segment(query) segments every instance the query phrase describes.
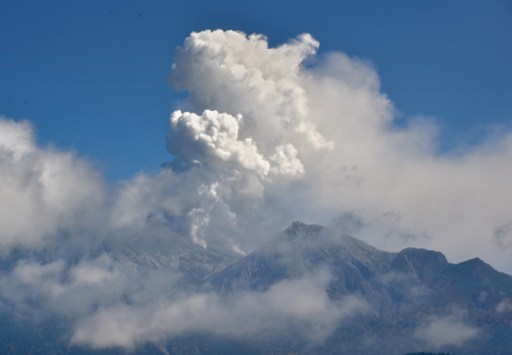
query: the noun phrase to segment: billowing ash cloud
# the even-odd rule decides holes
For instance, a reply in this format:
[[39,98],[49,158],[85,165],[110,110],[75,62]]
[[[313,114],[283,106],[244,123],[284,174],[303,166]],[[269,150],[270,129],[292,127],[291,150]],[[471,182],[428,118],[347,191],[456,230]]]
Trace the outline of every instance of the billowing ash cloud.
[[[228,114],[219,114],[218,112],[206,110],[201,117],[189,112],[183,114],[179,111],[174,112],[171,118],[171,122],[172,132],[176,134],[176,137],[171,136],[169,140],[170,150],[181,158],[189,154],[193,150],[189,149],[192,142],[197,142],[197,150],[204,150],[204,155],[211,153],[210,157],[203,157],[208,160],[214,158],[234,163],[261,176],[268,175],[270,168],[270,163],[258,151],[256,146],[250,137],[243,140],[238,140],[239,126],[242,116],[234,117]],[[188,138],[184,145],[185,150],[179,146],[172,150],[174,144],[179,141],[182,136]]]
[[[167,146],[174,159],[159,174],[141,174],[120,183],[115,191],[106,192],[99,176],[82,157],[36,144],[30,124],[0,118],[0,248],[6,255],[17,247],[27,253],[0,280],[0,308],[14,309],[28,316],[41,313],[64,318],[72,323],[72,342],[96,347],[119,346],[131,348],[145,341],[159,341],[169,336],[198,331],[253,337],[294,324],[314,342],[323,340],[346,317],[370,311],[363,301],[351,297],[333,302],[324,292],[330,276],[319,272],[280,282],[261,292],[243,290],[225,297],[212,290],[195,289],[183,281],[181,272],[160,273],[148,259],[148,268],[138,268],[130,263],[130,255],[109,256],[108,251],[135,242],[142,250],[167,239],[177,251],[196,247],[202,261],[220,254],[230,259],[250,252],[293,220],[323,223],[340,216],[346,231],[379,247],[394,250],[410,245],[442,250],[453,262],[478,255],[507,271],[512,271],[511,258],[512,134],[505,131],[477,146],[443,154],[437,150],[437,128],[430,118],[410,118],[404,129],[394,125],[394,105],[380,89],[379,77],[369,63],[338,53],[324,54],[306,66],[305,61],[314,56],[320,44],[307,33],[272,49],[264,36],[217,30],[192,33],[175,53],[170,80],[175,89],[188,92],[188,100],[170,115]],[[463,344],[477,335],[477,330],[454,318],[435,319],[417,329],[416,338],[436,346]],[[105,248],[90,255],[85,251],[91,240]],[[58,251],[70,247],[74,252],[73,259]],[[174,268],[175,260],[165,260]]]
[[214,109],[220,112],[240,114],[244,117],[244,128],[242,134],[245,138],[252,138],[259,143],[263,154],[270,154],[280,145],[293,143],[308,146],[320,147],[329,145],[317,130],[309,107],[307,93],[301,84],[302,76],[302,63],[307,56],[314,54],[319,43],[306,33],[289,43],[276,48],[269,48],[265,37],[260,35],[247,36],[241,32],[216,30],[193,33],[185,41],[184,46],[177,49],[171,75],[172,84],[178,89],[188,91],[192,106],[200,112],[206,109]]

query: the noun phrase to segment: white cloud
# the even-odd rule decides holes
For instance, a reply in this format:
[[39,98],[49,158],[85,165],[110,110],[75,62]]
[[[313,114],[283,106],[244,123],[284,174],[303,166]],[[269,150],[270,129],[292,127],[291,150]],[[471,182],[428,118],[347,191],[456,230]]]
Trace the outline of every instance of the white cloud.
[[11,273],[0,280],[1,306],[15,310],[16,314],[31,319],[65,319],[72,324],[72,343],[98,348],[118,346],[131,350],[147,342],[163,342],[170,337],[185,334],[206,332],[221,336],[256,339],[275,339],[293,332],[314,345],[320,343],[334,331],[337,326],[355,316],[368,314],[372,310],[367,302],[354,296],[347,296],[335,301],[328,297],[326,289],[332,277],[325,269],[296,278],[279,281],[264,291],[237,290],[227,294],[191,289],[182,282],[180,275],[166,270],[155,270],[131,267],[113,260],[110,256],[104,254],[94,258],[86,258],[75,264],[68,264],[63,260],[47,263],[26,260],[16,265]]
[[43,238],[52,236],[62,230],[67,231],[86,226],[95,219],[95,214],[102,205],[104,197],[103,186],[98,174],[92,169],[87,161],[70,153],[60,152],[51,148],[41,148],[36,146],[31,125],[26,122],[17,122],[0,117],[0,245],[5,253],[13,246],[39,247],[44,244]]
[[512,175],[512,171],[507,163],[512,156],[511,137],[509,133],[458,155],[436,152],[436,129],[433,122],[425,118],[412,120],[403,130],[392,126],[393,108],[385,95],[379,92],[378,79],[370,67],[339,54],[333,54],[308,76],[305,85],[311,112],[319,129],[324,132],[327,139],[335,142],[335,150],[321,155],[312,154],[312,160],[303,160],[306,176],[312,192],[310,200],[322,209],[329,208],[333,211],[354,211],[374,227],[361,237],[388,250],[405,246],[403,239],[394,237],[405,234],[429,237],[409,241],[415,245],[441,250],[447,253],[451,260],[460,260],[478,254],[504,268],[510,269],[506,254],[502,253],[491,243],[495,228],[507,223],[511,218],[506,206],[506,198],[512,191],[506,186]]
[[129,305],[120,303],[99,310],[78,322],[73,335],[73,342],[80,344],[84,343],[97,348],[113,346],[119,346],[132,349],[137,345],[147,341],[159,342],[169,337],[192,332],[207,332],[218,335],[231,337],[276,339],[292,330],[300,332],[301,336],[312,342],[321,342],[343,321],[353,316],[367,313],[371,309],[366,302],[350,295],[338,302],[330,301],[325,290],[329,278],[327,274],[321,273],[297,279],[278,282],[266,291],[260,292],[237,291],[233,294],[221,296],[215,293],[195,293],[173,299],[162,297],[150,303]]
[[441,349],[450,346],[462,347],[469,341],[477,337],[480,332],[478,328],[467,324],[457,317],[455,316],[447,316],[432,319],[432,320],[418,327],[415,331],[414,336],[419,339],[424,341],[427,345],[436,349]]

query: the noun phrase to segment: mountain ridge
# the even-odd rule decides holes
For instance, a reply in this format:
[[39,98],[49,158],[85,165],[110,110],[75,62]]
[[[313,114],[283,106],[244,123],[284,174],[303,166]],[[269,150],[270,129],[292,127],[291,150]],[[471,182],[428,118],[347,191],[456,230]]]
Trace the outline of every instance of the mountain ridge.
[[[318,267],[328,265],[333,277],[326,290],[332,300],[339,300],[354,294],[368,302],[377,315],[374,319],[370,317],[365,320],[359,319],[353,323],[366,330],[373,329],[372,334],[379,333],[373,346],[358,348],[344,342],[345,348],[357,352],[378,350],[382,353],[392,353],[424,350],[419,332],[432,319],[431,324],[437,324],[435,320],[450,322],[470,330],[478,329],[488,341],[477,340],[467,341],[468,347],[449,343],[441,348],[458,353],[471,353],[470,349],[480,349],[478,353],[490,353],[512,349],[512,342],[492,334],[512,334],[512,320],[494,322],[501,317],[496,310],[500,302],[512,295],[512,276],[497,271],[477,257],[460,263],[450,263],[442,252],[419,248],[405,248],[397,252],[382,251],[348,235],[336,235],[335,231],[325,227],[294,222],[279,235],[245,257],[210,277],[211,282],[223,291],[228,293],[241,288],[262,292],[279,282],[287,279],[300,277]],[[337,330],[322,351],[334,353],[344,335]],[[358,326],[354,325],[352,330],[342,327],[348,332],[355,332]],[[489,339],[493,339],[494,345],[489,344]],[[389,344],[383,347],[375,344]],[[393,338],[396,343],[388,341]]]

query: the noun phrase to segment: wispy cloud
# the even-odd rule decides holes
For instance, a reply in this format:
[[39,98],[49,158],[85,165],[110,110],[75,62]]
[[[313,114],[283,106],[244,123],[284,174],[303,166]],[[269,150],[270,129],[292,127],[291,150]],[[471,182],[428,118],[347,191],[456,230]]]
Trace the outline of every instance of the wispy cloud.
[[479,329],[466,323],[459,317],[452,315],[449,316],[434,318],[417,328],[414,333],[415,337],[424,341],[430,347],[437,349],[441,349],[444,347],[453,346],[460,347],[479,336],[480,332]]

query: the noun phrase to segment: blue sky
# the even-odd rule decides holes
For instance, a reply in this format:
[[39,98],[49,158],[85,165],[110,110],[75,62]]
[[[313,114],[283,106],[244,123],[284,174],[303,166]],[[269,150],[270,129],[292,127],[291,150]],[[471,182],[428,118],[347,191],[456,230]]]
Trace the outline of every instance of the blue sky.
[[250,2],[228,1],[153,1],[149,3],[134,1],[93,1],[83,2],[22,0],[0,3],[0,113],[10,118],[30,120],[36,126],[39,142],[73,150],[90,157],[111,180],[128,178],[139,171],[153,171],[170,158],[164,147],[168,127],[168,118],[182,94],[174,92],[167,82],[174,50],[190,32],[210,28],[237,29],[249,33],[255,32],[267,35],[271,44],[279,44],[303,32],[309,32],[321,43],[320,54],[336,50],[371,61],[380,75],[383,90],[395,104],[401,119],[416,115],[434,116],[443,128],[442,145],[447,148],[464,141],[476,141],[490,127],[511,126],[512,117],[512,2],[503,0],[489,1],[327,1],[320,4],[314,1],[285,1],[281,0]]

